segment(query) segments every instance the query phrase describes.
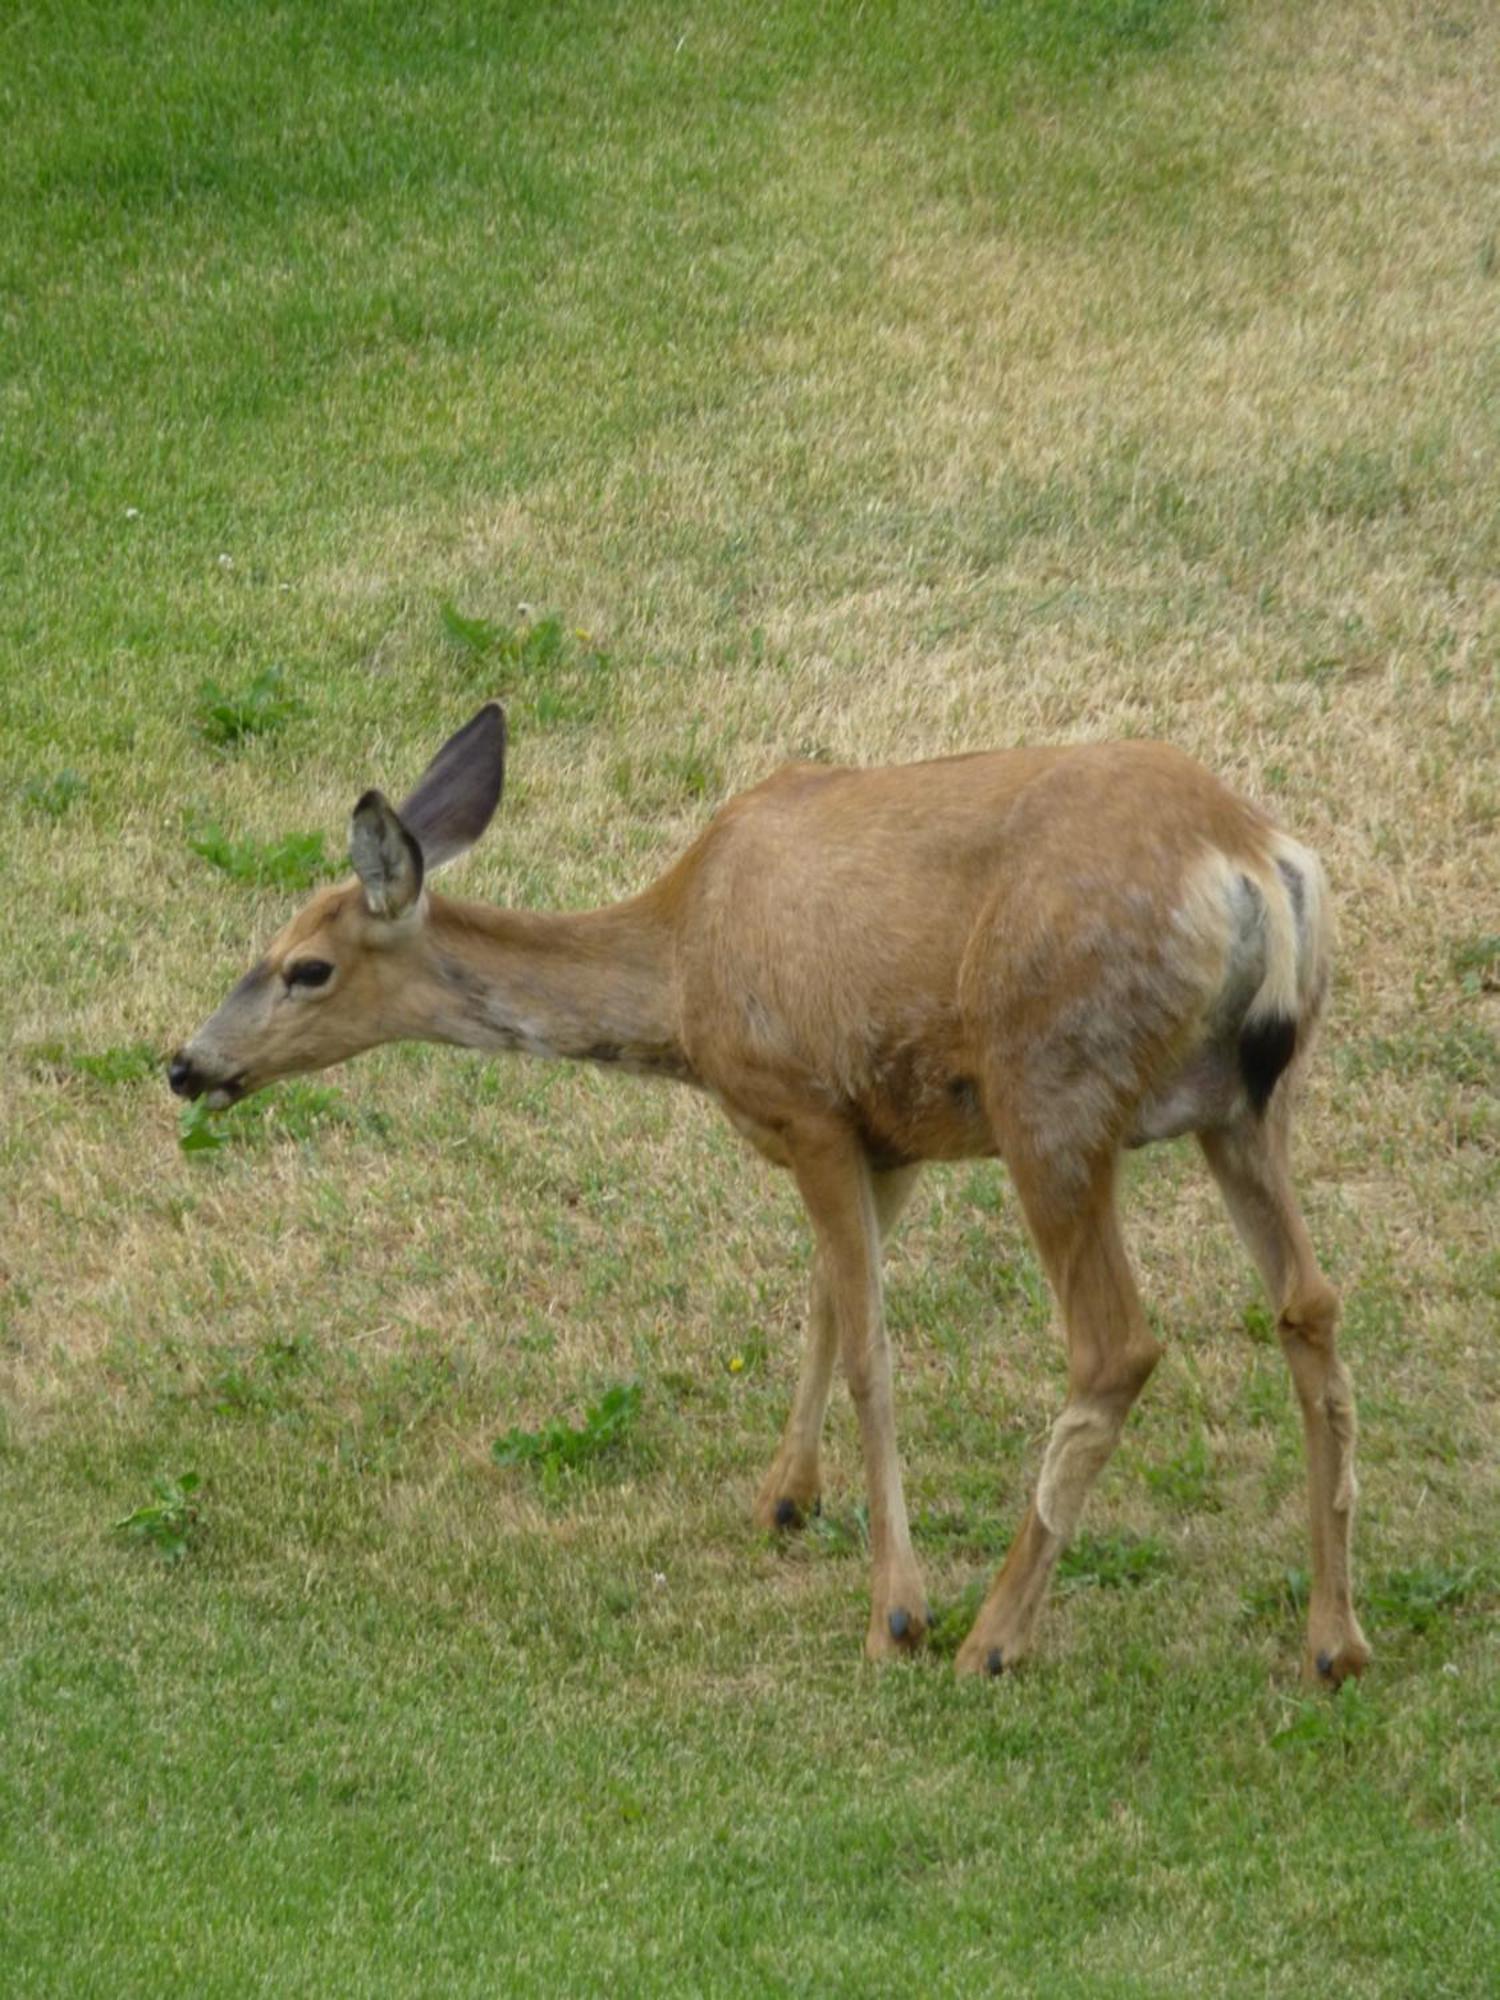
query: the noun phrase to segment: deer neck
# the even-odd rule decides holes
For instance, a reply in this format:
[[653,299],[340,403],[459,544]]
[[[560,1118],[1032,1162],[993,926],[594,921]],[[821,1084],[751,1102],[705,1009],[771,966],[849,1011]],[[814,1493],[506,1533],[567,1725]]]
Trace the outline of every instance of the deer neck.
[[672,977],[673,945],[669,928],[643,899],[578,914],[510,911],[433,896],[429,913],[429,932],[444,1003],[436,1038],[476,1048],[514,1050],[540,1056],[586,1061],[692,1081],[692,1072],[677,1030]]

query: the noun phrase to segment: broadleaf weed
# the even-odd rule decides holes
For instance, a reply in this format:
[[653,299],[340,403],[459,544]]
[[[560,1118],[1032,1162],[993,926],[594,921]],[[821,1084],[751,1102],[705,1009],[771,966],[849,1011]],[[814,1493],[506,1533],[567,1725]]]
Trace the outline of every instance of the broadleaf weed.
[[613,1452],[624,1444],[638,1417],[644,1395],[640,1384],[635,1381],[611,1386],[576,1426],[560,1419],[535,1432],[515,1427],[492,1443],[493,1461],[502,1466],[535,1465],[547,1483]]
[[337,864],[327,855],[322,832],[295,833],[271,842],[230,841],[216,823],[206,823],[189,832],[188,847],[232,879],[248,886],[281,888],[296,891],[306,890],[337,873]]
[[214,1122],[214,1115],[202,1099],[182,1106],[179,1115],[179,1147],[184,1154],[198,1156],[215,1153],[229,1143],[231,1135]]
[[139,1042],[119,1045],[97,1051],[76,1050],[59,1041],[49,1041],[35,1045],[25,1052],[28,1065],[39,1071],[78,1076],[90,1082],[108,1086],[132,1084],[157,1075],[161,1065],[161,1056],[151,1045]]
[[274,734],[306,713],[305,705],[287,689],[284,670],[272,665],[256,676],[241,691],[231,691],[210,680],[200,685],[196,719],[199,732],[214,748],[231,749],[253,736]]
[[177,1564],[184,1558],[199,1524],[199,1512],[196,1498],[201,1482],[197,1472],[187,1471],[175,1476],[165,1475],[152,1480],[153,1499],[114,1524],[115,1531],[148,1545],[168,1564]]

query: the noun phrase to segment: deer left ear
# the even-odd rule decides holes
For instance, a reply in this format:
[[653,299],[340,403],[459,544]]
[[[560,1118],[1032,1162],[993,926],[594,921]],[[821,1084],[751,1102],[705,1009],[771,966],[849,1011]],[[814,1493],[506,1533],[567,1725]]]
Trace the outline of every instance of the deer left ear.
[[399,918],[415,904],[423,886],[424,866],[423,850],[381,792],[371,789],[360,798],[351,818],[350,839],[351,860],[364,889],[367,907],[374,916]]
[[438,868],[466,851],[483,834],[498,805],[503,786],[506,743],[505,715],[499,704],[490,701],[441,748],[399,809],[400,820],[417,842],[427,869]]

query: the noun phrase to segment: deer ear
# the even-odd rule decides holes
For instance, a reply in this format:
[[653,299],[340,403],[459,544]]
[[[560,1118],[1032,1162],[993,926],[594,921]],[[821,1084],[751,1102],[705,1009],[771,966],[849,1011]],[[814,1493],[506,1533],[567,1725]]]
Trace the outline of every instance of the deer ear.
[[498,805],[503,785],[506,742],[506,716],[498,703],[489,702],[441,748],[399,810],[400,820],[417,842],[428,870],[440,867],[466,851],[483,834]]
[[363,886],[367,906],[373,915],[390,918],[400,917],[417,902],[425,875],[422,849],[381,792],[370,789],[359,799],[351,818],[350,845],[352,863]]

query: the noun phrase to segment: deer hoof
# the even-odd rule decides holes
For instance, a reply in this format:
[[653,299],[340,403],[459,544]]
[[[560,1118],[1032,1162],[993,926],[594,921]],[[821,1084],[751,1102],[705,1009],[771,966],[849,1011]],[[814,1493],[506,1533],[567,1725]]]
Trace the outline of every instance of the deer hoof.
[[920,1647],[930,1626],[930,1612],[925,1604],[920,1602],[920,1609],[899,1604],[887,1611],[883,1619],[874,1613],[866,1647],[867,1657],[876,1660],[890,1660],[911,1655]]
[[1005,1664],[1002,1648],[994,1647],[987,1654],[985,1664],[986,1673],[991,1677],[998,1677],[1003,1673]]
[[1323,1646],[1304,1656],[1303,1676],[1307,1683],[1335,1690],[1347,1680],[1360,1676],[1370,1661],[1371,1651],[1362,1634],[1356,1633],[1332,1646]]
[[793,1530],[800,1529],[804,1523],[803,1511],[791,1497],[783,1497],[776,1504],[773,1517],[776,1528],[784,1530]]

